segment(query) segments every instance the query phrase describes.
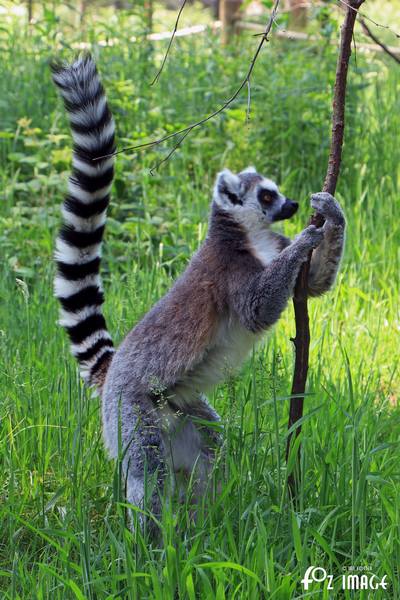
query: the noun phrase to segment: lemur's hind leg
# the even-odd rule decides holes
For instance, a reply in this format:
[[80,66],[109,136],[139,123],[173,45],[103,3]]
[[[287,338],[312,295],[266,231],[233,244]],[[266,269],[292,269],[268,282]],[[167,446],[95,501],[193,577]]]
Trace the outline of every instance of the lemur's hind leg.
[[196,403],[190,408],[190,417],[198,433],[200,440],[200,451],[197,477],[193,483],[193,493],[195,502],[199,504],[207,491],[211,491],[211,477],[218,451],[221,448],[223,439],[221,429],[221,418],[215,410],[209,403],[205,395],[200,394],[197,399]]
[[[126,489],[126,501],[140,509],[151,513],[157,518],[161,517],[162,501],[166,478],[166,472],[165,447],[158,415],[158,410],[150,396],[143,395],[135,398],[133,402],[123,401],[121,408],[121,443],[123,472]],[[151,532],[155,529],[154,522],[151,518],[147,519],[139,512],[139,521],[143,527],[145,523]]]
[[197,401],[190,409],[190,415],[201,437],[201,448],[203,452],[213,457],[222,444],[221,419],[217,412],[209,403],[205,395],[203,394],[199,394]]
[[179,416],[168,436],[169,452],[172,468],[176,473],[181,472],[185,473],[186,483],[190,482],[193,502],[199,503],[205,494],[210,482],[210,478],[218,449],[221,445],[222,441],[219,424],[220,418],[216,411],[211,407],[204,395],[199,395],[187,408],[179,410]]
[[313,251],[310,269],[308,286],[310,296],[318,296],[330,289],[334,282],[338,271],[343,251],[345,235],[345,218],[342,210],[339,204],[331,194],[324,192],[312,195],[311,204],[313,208],[325,218],[325,223],[323,227],[324,234],[324,238],[321,244]]

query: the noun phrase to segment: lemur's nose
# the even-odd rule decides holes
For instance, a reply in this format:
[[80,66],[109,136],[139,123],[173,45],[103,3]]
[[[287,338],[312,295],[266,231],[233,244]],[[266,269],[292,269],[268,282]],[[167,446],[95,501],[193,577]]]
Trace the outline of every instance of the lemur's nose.
[[295,212],[298,210],[299,204],[299,203],[288,198],[286,198],[286,201],[289,205],[291,209]]

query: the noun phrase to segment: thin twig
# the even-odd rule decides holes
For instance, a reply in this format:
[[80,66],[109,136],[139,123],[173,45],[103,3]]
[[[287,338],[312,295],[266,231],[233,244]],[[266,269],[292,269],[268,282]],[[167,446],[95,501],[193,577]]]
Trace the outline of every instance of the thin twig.
[[385,29],[389,31],[398,38],[400,38],[400,34],[398,33],[394,30],[388,25],[382,24],[377,22],[368,16],[363,13],[362,13],[356,8],[344,0],[336,0],[348,8],[352,10],[357,13],[362,19],[370,21],[372,23],[377,27]]
[[247,82],[247,100],[246,119],[246,123],[249,124],[250,120],[251,99],[251,84],[249,79]]
[[[207,116],[193,123],[182,129],[152,141],[124,148],[111,154],[98,157],[92,160],[98,160],[117,155],[121,153],[162,144],[168,140],[187,132],[189,133],[193,130],[203,125],[225,111],[236,99],[249,81],[264,43],[268,41],[268,36],[277,13],[277,11],[281,0],[275,0],[274,6],[261,39],[251,61],[249,68],[246,75],[237,89],[234,93],[228,100],[224,102],[222,106]],[[170,156],[175,151],[174,148]]]
[[154,176],[154,171],[158,169],[162,164],[168,161],[171,156],[177,149],[182,143],[187,136],[188,136],[192,129],[188,129],[181,137],[176,144],[164,158],[160,161],[153,167],[150,170],[150,174]]
[[[305,33],[291,30],[285,30],[281,28],[273,34],[277,38],[281,38],[292,42],[301,41],[319,42],[321,38],[316,35],[309,35]],[[365,51],[384,52],[381,46],[377,44],[367,43],[357,43],[357,51]],[[239,22],[237,27],[241,30],[249,30],[254,31],[259,28],[259,24],[245,21],[247,22]],[[391,53],[397,56],[400,56],[400,47],[389,46],[388,49]],[[252,34],[255,38],[263,35],[263,32]],[[337,41],[333,39],[329,39],[331,44],[337,45]]]
[[173,32],[169,41],[167,49],[160,67],[152,82],[151,81],[150,86],[152,86],[156,83],[160,76],[163,70],[169,54],[176,33],[178,28],[180,18],[187,1],[188,0],[183,0],[182,4],[179,10],[176,20]]
[[375,35],[370,29],[363,18],[359,18],[359,21],[364,31],[379,47],[399,64],[400,64],[400,58],[395,54],[382,42]]
[[[391,32],[395,37],[400,38],[400,34],[398,33],[388,25],[377,22],[367,15],[360,12],[357,8],[353,7],[344,0],[337,0],[338,2],[354,11],[354,12],[358,13],[360,22],[367,20],[369,21],[377,27],[385,29]],[[299,5],[299,7],[316,6],[312,3],[304,3],[303,5]],[[371,38],[375,40],[378,45],[382,44],[371,34]],[[253,34],[254,37],[261,36],[263,35],[263,32]],[[291,12],[293,9],[289,7],[283,12]],[[282,31],[286,31],[282,26],[277,27]],[[324,6],[323,2],[320,6]],[[293,33],[298,33],[297,31]]]
[[355,67],[357,70],[358,65],[357,60],[357,44],[354,31],[353,30],[352,39],[354,51],[354,59]]

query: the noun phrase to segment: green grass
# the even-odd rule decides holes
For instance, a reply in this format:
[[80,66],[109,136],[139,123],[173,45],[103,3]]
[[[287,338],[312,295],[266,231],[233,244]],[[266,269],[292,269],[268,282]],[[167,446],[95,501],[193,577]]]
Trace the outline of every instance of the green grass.
[[[222,488],[193,524],[187,506],[166,506],[162,524],[163,543],[158,546],[127,530],[117,466],[108,461],[102,446],[99,401],[82,388],[64,333],[56,325],[58,307],[52,296],[52,251],[70,158],[70,142],[64,112],[51,83],[48,64],[51,54],[73,55],[59,43],[62,23],[47,23],[30,34],[9,24],[9,35],[1,38],[0,80],[8,84],[1,97],[0,168],[2,199],[0,218],[1,269],[0,314],[1,379],[0,388],[0,592],[1,598],[46,598],[228,599],[351,598],[351,592],[332,592],[315,583],[306,595],[300,582],[308,565],[322,566],[338,580],[348,566],[365,566],[379,577],[387,575],[389,591],[356,592],[356,598],[400,598],[399,367],[399,163],[400,100],[398,93],[399,72],[395,63],[359,53],[350,75],[346,144],[337,196],[345,207],[349,224],[345,257],[337,286],[328,296],[311,302],[312,343],[311,362],[302,438],[302,480],[299,509],[294,512],[287,501],[284,453],[293,353],[289,339],[295,330],[291,306],[264,346],[255,353],[238,376],[215,390],[212,401],[225,420],[225,445],[211,485]],[[165,292],[205,236],[211,185],[218,169],[227,164],[234,170],[254,163],[260,171],[280,181],[286,194],[303,202],[300,214],[283,228],[292,236],[307,222],[309,193],[322,187],[329,142],[331,89],[336,57],[333,47],[292,45],[270,41],[253,74],[251,122],[245,123],[245,95],[219,119],[191,135],[166,165],[151,177],[148,170],[166,154],[167,147],[119,158],[104,252],[105,310],[113,337],[118,343],[143,313]],[[255,41],[244,35],[233,48],[222,50],[212,36],[178,40],[158,86],[149,87],[166,45],[132,44],[132,26],[122,18],[109,26],[121,42],[109,48],[93,47],[117,122],[120,146],[174,130],[220,105],[245,72]],[[80,32],[65,31],[64,46],[79,40]],[[103,25],[85,32],[86,40],[95,40]]]

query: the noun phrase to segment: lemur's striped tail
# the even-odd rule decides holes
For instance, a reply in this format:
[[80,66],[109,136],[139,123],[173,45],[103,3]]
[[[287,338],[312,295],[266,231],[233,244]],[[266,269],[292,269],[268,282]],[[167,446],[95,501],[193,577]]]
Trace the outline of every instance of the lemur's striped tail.
[[113,152],[115,127],[94,62],[90,56],[86,56],[69,65],[53,65],[53,80],[58,87],[68,113],[74,145],[73,149],[72,170],[68,184],[68,192],[62,207],[63,223],[57,240],[55,257],[58,271],[55,281],[55,294],[61,304],[61,315],[60,324],[66,328],[71,341],[71,351],[80,363],[81,374],[87,383],[101,388],[114,350],[101,308],[104,300],[99,272],[102,242],[110,189],[113,177],[114,157],[93,161],[93,159]]

